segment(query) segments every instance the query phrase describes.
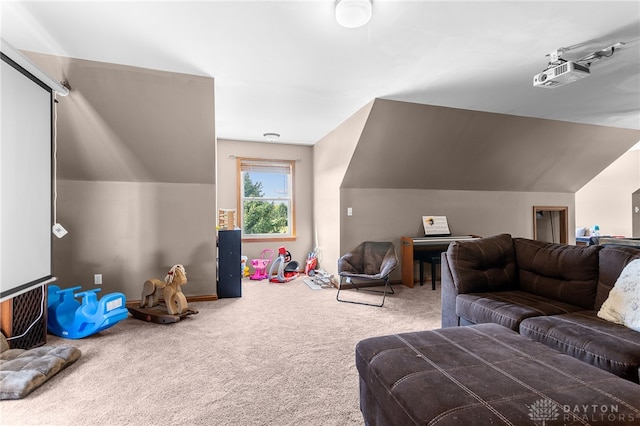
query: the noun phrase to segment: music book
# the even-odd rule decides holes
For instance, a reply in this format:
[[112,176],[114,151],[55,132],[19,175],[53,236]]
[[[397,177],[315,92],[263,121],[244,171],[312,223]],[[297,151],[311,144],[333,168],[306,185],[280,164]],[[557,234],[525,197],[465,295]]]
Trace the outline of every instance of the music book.
[[425,236],[447,236],[451,235],[446,216],[423,216],[422,218],[425,234]]

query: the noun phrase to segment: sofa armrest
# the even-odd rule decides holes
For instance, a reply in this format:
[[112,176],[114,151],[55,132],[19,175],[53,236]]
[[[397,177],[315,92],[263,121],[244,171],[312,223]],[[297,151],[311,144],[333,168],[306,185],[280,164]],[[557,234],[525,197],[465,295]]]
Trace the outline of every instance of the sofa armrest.
[[452,242],[446,252],[442,253],[441,262],[441,279],[442,327],[454,327],[460,325],[460,319],[456,313],[456,301],[458,294],[502,291],[517,289],[517,272],[514,248],[511,235],[507,234],[502,234],[494,236],[476,239]]
[[443,252],[441,256],[441,312],[442,328],[459,326],[459,318],[456,314],[456,298],[458,293],[452,276],[447,253]]

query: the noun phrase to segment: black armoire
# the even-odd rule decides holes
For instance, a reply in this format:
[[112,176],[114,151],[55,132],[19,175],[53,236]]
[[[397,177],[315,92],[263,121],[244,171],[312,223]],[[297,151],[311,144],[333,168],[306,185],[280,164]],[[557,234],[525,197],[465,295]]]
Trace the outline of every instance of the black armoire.
[[241,254],[241,230],[218,230],[218,257],[217,294],[218,298],[224,298],[241,297],[241,283],[242,277]]

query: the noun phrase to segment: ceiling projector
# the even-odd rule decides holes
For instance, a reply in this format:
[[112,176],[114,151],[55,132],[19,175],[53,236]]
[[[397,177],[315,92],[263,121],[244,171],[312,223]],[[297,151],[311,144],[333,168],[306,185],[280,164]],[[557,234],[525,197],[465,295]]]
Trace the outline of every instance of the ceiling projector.
[[551,66],[542,72],[533,77],[533,87],[550,88],[555,88],[581,79],[590,75],[590,71],[588,67],[571,61],[567,61],[556,65]]

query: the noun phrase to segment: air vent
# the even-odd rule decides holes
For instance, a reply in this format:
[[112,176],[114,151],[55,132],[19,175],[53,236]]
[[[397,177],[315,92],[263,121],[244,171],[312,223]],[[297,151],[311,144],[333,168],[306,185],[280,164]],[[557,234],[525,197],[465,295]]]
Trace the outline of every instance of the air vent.
[[556,77],[568,71],[568,65],[565,63],[559,66],[554,69],[554,76],[556,76]]

